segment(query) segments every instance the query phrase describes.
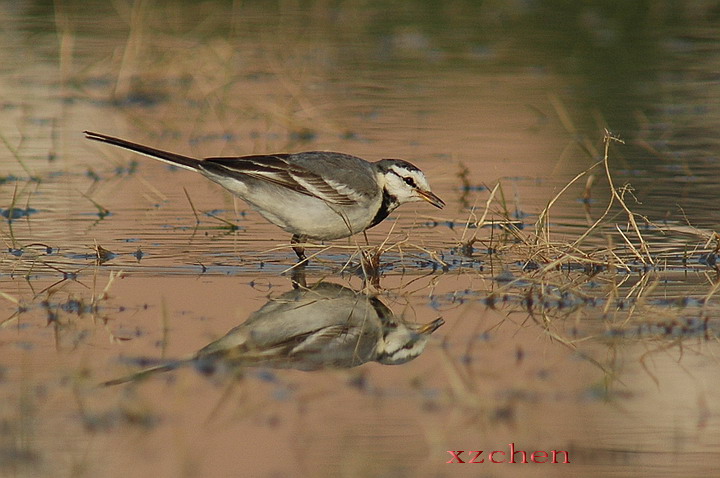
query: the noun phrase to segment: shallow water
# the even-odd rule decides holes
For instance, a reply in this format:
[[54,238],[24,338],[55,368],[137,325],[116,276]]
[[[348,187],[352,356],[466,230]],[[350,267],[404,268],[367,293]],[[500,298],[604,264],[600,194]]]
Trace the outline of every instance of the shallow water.
[[[0,264],[0,471],[9,476],[418,476],[710,476],[720,465],[717,268],[718,182],[717,17],[710,3],[611,9],[602,2],[572,6],[521,2],[502,5],[459,1],[444,4],[360,2],[264,5],[252,3],[150,4],[62,3],[53,8],[27,3],[1,6],[0,89],[0,233],[6,247]],[[161,362],[187,358],[293,288],[289,237],[206,178],[82,138],[88,128],[186,154],[209,156],[322,149],[348,152],[369,159],[404,157],[421,167],[446,206],[441,212],[423,203],[404,205],[368,234],[369,245],[382,245],[378,299],[402,322],[421,325],[442,316],[444,322],[415,360],[392,367],[373,362],[350,368],[309,372],[264,366],[200,373],[204,367],[185,366],[132,383],[101,388],[97,385]],[[358,250],[366,243],[359,237],[309,248],[315,256],[305,272],[307,284],[332,283],[360,292],[364,285]],[[646,250],[616,200],[601,224],[579,240],[605,210],[611,194],[603,164],[603,127],[625,140],[611,145],[608,166],[615,188],[630,184],[623,198],[634,213]],[[517,451],[566,451],[571,463],[492,464],[490,456],[506,458],[511,442]],[[552,201],[543,235],[535,228],[543,209]],[[475,227],[492,195],[484,225]],[[594,164],[559,197],[563,187]],[[588,174],[595,180],[583,200]]]

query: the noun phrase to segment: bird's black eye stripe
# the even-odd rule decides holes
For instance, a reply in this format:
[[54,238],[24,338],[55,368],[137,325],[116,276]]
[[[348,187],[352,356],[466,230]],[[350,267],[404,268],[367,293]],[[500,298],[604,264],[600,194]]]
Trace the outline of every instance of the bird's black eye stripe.
[[418,188],[417,184],[412,177],[407,177],[403,176],[396,171],[392,169],[388,171],[394,174],[403,180],[406,184],[412,188]]

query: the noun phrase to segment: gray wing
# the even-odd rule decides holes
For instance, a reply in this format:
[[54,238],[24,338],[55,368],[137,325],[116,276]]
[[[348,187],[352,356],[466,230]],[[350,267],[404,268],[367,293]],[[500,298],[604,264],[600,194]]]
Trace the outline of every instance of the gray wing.
[[269,182],[305,195],[318,198],[329,203],[340,205],[352,205],[372,198],[378,187],[371,164],[359,158],[341,153],[321,152],[306,152],[291,154],[258,155],[228,158],[208,158],[199,164],[199,168],[214,174],[233,177],[240,181],[247,177]]

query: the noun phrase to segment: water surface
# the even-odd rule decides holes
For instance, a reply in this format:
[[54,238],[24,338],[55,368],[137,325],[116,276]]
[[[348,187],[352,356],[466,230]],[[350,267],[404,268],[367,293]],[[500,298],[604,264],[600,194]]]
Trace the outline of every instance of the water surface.
[[[568,6],[556,2],[495,4],[366,2],[282,4],[207,2],[201,4],[68,2],[53,7],[27,2],[2,7],[0,158],[1,309],[0,466],[8,476],[199,476],[518,476],[687,476],[712,474],[720,462],[717,323],[718,171],[717,19],[711,4],[697,1],[692,8],[668,2],[611,8],[602,2]],[[368,363],[354,368],[313,372],[254,367],[207,376],[188,366],[131,384],[100,388],[97,384],[139,370],[142,363],[185,358],[230,331],[269,301],[292,290],[290,238],[221,188],[197,175],[83,139],[87,128],[187,154],[210,156],[323,149],[347,152],[369,159],[406,158],[422,168],[447,207],[441,211],[424,204],[405,205],[368,233],[369,245],[383,245],[378,297],[400,320],[416,325],[444,318],[420,357],[403,365]],[[306,273],[307,283],[331,282],[360,292],[365,286],[358,253],[363,237],[319,245]],[[449,450],[507,450],[511,442],[518,450],[567,450],[572,464],[450,464]],[[625,141],[609,149],[609,173],[635,215],[637,232],[616,200],[598,227],[579,240],[605,210],[611,195],[602,160],[604,127]],[[554,198],[542,229],[535,224]],[[562,188],[587,169],[561,196]]]

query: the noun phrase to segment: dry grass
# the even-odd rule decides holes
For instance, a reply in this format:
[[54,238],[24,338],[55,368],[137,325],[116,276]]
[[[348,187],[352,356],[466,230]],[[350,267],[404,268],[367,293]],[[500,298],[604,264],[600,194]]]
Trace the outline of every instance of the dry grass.
[[[441,277],[462,274],[483,284],[484,288],[473,292],[490,307],[507,307],[527,314],[549,328],[556,317],[567,317],[582,309],[625,327],[644,319],[661,287],[666,258],[648,239],[642,225],[654,225],[651,220],[631,210],[632,187],[616,184],[611,174],[611,145],[622,142],[606,130],[603,140],[602,159],[575,175],[547,202],[530,228],[514,215],[501,182],[491,186],[486,196],[477,195],[458,237],[443,243],[424,244],[421,231],[397,232],[393,226],[381,241],[363,245],[357,236],[345,243],[308,244],[309,273],[323,276],[361,275],[364,289],[383,294],[383,276],[392,264],[392,274],[402,274],[402,288],[412,288],[411,294],[433,291]],[[196,53],[189,59],[186,48],[177,48],[177,34],[149,27],[151,2],[139,1],[128,7],[114,6],[128,27],[125,45],[98,63],[81,68],[74,63],[75,34],[67,13],[58,4],[56,17],[60,46],[60,68],[64,85],[98,71],[114,71],[116,76],[108,94],[119,106],[139,96],[180,97],[201,105],[184,121],[185,136],[200,136],[206,131],[245,130],[243,121],[265,122],[267,131],[282,131],[283,146],[295,146],[296,137],[312,136],[317,131],[336,136],[344,132],[323,114],[323,106],[305,84],[314,84],[319,73],[306,63],[293,68],[294,63],[285,60],[295,52],[280,52],[265,59],[270,78],[263,86],[270,94],[236,94],[243,89],[231,67],[236,54],[230,41],[221,40],[193,45]],[[94,256],[94,260],[74,261],[42,254],[24,254],[8,258],[9,268],[29,279],[31,273],[61,274],[61,279],[34,296],[48,295],[91,270],[99,273],[123,270],[127,264],[113,265],[113,255],[104,246],[87,244],[73,246]],[[610,193],[605,209],[595,219],[586,207],[587,228],[572,238],[552,231],[554,209],[581,185],[581,198],[588,206],[595,188],[606,186]],[[294,274],[292,244],[284,243],[258,251],[243,251],[242,269],[254,274],[266,263],[278,264],[281,273]],[[688,226],[662,226],[666,235],[681,234],[697,239],[688,253],[718,255],[720,236],[715,232]],[[214,214],[201,214],[187,190],[185,194],[195,223],[191,242],[198,230],[218,230],[205,224],[205,215],[220,223],[223,234],[238,234],[240,228],[234,220]],[[130,108],[124,112],[130,120],[142,120],[150,135],[170,130],[164,116],[177,118],[162,108],[177,109],[179,104],[168,101],[150,118],[132,118],[138,112]],[[717,268],[693,271],[706,277],[706,287],[700,292],[703,318],[713,313],[712,302],[718,290]],[[34,177],[22,153],[23,141],[0,136],[1,141],[29,176]],[[578,131],[561,101],[553,96],[549,100],[566,132],[576,138]],[[35,242],[16,237],[11,220],[1,234],[9,249],[22,252]],[[109,207],[93,196],[97,188],[94,182],[86,192],[78,191],[79,199],[91,203],[101,220],[109,214]],[[192,92],[184,91],[182,82],[169,86],[156,78],[158,74],[177,79],[191,77]],[[278,145],[262,143],[271,135],[258,135],[247,151],[277,149]],[[148,190],[149,202],[168,200],[157,188],[138,176]],[[601,155],[591,140],[579,139],[579,147],[594,159]],[[462,168],[457,178],[463,191],[470,191],[469,169]],[[454,264],[449,258],[456,253],[483,269]],[[20,195],[16,186],[9,209],[16,208]],[[477,244],[482,244],[487,253],[477,253]],[[592,281],[602,286],[589,291]],[[460,201],[467,203],[469,195],[464,193]],[[157,90],[144,90],[152,83]],[[563,152],[557,163],[566,159]],[[665,308],[671,315],[678,311]]]
[[[550,325],[555,317],[577,316],[577,310],[587,309],[589,315],[600,313],[611,324],[627,328],[647,317],[647,311],[653,309],[652,317],[661,317],[666,321],[676,320],[683,311],[662,307],[660,315],[653,304],[667,267],[667,258],[648,241],[639,224],[653,224],[650,220],[632,211],[628,203],[629,185],[616,186],[611,174],[610,146],[617,138],[605,132],[603,159],[575,176],[554,195],[539,213],[533,227],[519,228],[518,219],[512,216],[500,183],[489,189],[480,208],[472,207],[466,222],[455,242],[432,247],[413,241],[420,233],[396,233],[393,226],[379,244],[360,244],[360,236],[353,237],[350,244],[303,244],[309,251],[310,273],[333,276],[348,273],[361,275],[366,292],[383,293],[382,278],[391,263],[393,272],[408,276],[401,289],[429,275],[432,279],[413,291],[413,295],[424,289],[431,291],[443,275],[465,274],[479,276],[487,289],[475,291],[478,298],[492,308],[503,307],[524,311],[541,324]],[[591,194],[590,187],[599,183],[592,171],[602,166],[610,192],[609,202],[597,218],[575,237],[553,233],[551,220],[553,209],[586,178],[582,195],[586,200]],[[62,273],[62,279],[41,292],[53,293],[66,280],[76,280],[88,264],[75,268],[74,273],[50,256],[22,254],[12,266],[26,275],[44,269]],[[690,254],[717,255],[720,241],[717,233],[688,226],[665,228],[664,234],[682,233],[702,240],[690,248]],[[702,320],[713,312],[712,301],[718,291],[717,268],[696,271],[706,276],[707,290],[699,291]],[[292,259],[291,243],[271,247],[243,260],[244,267],[250,268],[261,261],[284,261]],[[95,243],[96,268],[111,267],[115,254]],[[490,263],[490,270],[464,267],[447,261],[453,249],[472,264]],[[185,194],[198,230],[203,221],[187,190]],[[212,219],[222,222],[231,234],[240,230],[234,221],[210,214]],[[22,249],[10,226],[7,246]],[[101,213],[108,210],[90,196],[82,194]],[[483,243],[487,252],[478,254],[475,246]],[[289,274],[299,266],[295,264],[282,271]],[[602,286],[589,291],[589,283],[597,283]],[[342,263],[335,258],[345,256]]]

